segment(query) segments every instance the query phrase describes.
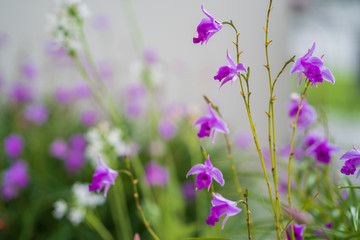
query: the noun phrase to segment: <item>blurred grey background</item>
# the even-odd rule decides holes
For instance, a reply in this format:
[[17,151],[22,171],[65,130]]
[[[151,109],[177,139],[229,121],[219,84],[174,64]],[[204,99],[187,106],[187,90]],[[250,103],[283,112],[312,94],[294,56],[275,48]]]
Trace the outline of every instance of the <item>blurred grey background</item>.
[[[240,61],[251,68],[252,111],[258,133],[262,133],[261,144],[266,147],[267,124],[266,115],[269,94],[267,73],[265,67],[264,30],[268,1],[260,0],[193,1],[135,0],[114,0],[102,1],[86,0],[92,14],[86,23],[86,33],[95,58],[99,61],[106,61],[111,66],[114,76],[111,86],[114,93],[120,92],[121,85],[129,81],[135,81],[138,76],[133,72],[145,49],[154,49],[159,57],[158,77],[164,87],[164,97],[169,101],[178,101],[186,103],[202,112],[206,111],[205,103],[201,96],[205,94],[220,106],[225,119],[234,134],[240,131],[249,131],[249,126],[238,84],[226,84],[219,91],[219,83],[213,79],[220,66],[227,65],[226,54],[227,48],[235,58],[234,30],[225,25],[220,33],[215,34],[206,45],[196,45],[192,43],[192,38],[197,35],[196,28],[204,16],[200,8],[203,3],[208,12],[220,22],[233,20],[240,33],[240,50],[243,50]],[[270,62],[273,78],[278,73],[284,62],[294,55],[301,56],[311,47],[313,42],[317,43],[316,56],[324,55],[324,63],[334,72],[337,82],[333,87],[328,81],[310,90],[309,103],[315,105],[317,110],[327,116],[330,135],[336,143],[346,148],[352,145],[360,145],[359,109],[357,104],[344,108],[359,99],[359,71],[360,49],[358,43],[360,39],[360,2],[353,0],[274,0],[271,14],[269,39],[273,41],[270,46]],[[27,61],[33,61],[39,70],[39,80],[33,83],[39,90],[39,96],[45,91],[61,84],[68,84],[75,79],[69,69],[52,69],[45,54],[46,45],[51,38],[46,29],[46,15],[54,10],[53,1],[44,0],[32,1],[13,0],[9,1],[1,0],[0,17],[0,31],[5,36],[0,51],[0,70],[5,80],[4,89],[8,83],[17,79],[19,66]],[[277,100],[275,105],[278,140],[284,144],[290,140],[290,123],[285,106],[292,91],[302,92],[301,87],[296,88],[297,79],[289,74],[290,65],[279,81],[275,93]],[[101,18],[105,19],[106,28],[97,30],[96,23]],[[354,91],[350,100],[339,102],[339,97],[348,97],[348,89]],[[338,86],[342,85],[338,90],[327,90]],[[136,42],[133,37],[135,33]]]

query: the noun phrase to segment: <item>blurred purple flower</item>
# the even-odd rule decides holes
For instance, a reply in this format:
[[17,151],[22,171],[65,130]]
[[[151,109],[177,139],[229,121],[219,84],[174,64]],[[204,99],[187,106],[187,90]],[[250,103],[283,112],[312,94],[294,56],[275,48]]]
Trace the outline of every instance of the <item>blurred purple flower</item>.
[[209,13],[207,13],[203,6],[202,4],[201,7],[203,13],[208,17],[203,19],[202,20],[198,26],[197,28],[198,36],[197,38],[193,38],[193,43],[198,44],[196,43],[200,43],[203,44],[204,42],[207,43],[210,38],[217,32],[221,30],[222,26],[222,24],[214,19]]
[[15,134],[11,134],[6,138],[4,142],[4,146],[6,154],[10,157],[15,158],[19,157],[23,149],[23,138],[20,136]]
[[97,114],[97,112],[92,110],[86,110],[88,111],[84,111],[81,116],[81,122],[86,126],[92,126],[96,123],[98,119]]
[[37,104],[39,105],[30,105],[26,107],[25,114],[25,118],[30,121],[36,123],[37,125],[41,125],[45,123],[47,121],[48,117],[48,112],[46,106],[41,104]]
[[100,14],[95,16],[94,16],[92,20],[92,26],[94,29],[99,31],[108,29],[110,25],[110,20],[108,16],[104,14]]
[[144,53],[144,57],[146,62],[151,65],[152,64],[156,63],[158,60],[158,54],[156,50],[151,48],[146,48],[148,49],[145,49]]
[[55,97],[56,101],[60,104],[66,104],[70,103],[73,99],[73,92],[69,89],[67,89],[63,87],[58,87],[55,92]]
[[218,193],[214,194],[213,192],[213,199],[211,202],[213,206],[211,210],[210,216],[206,219],[206,224],[214,226],[216,222],[219,222],[219,218],[224,215],[226,215],[226,216],[223,221],[222,225],[222,229],[223,229],[226,222],[230,216],[233,216],[241,212],[241,209],[237,207],[237,202],[232,201],[225,198]]
[[[350,150],[343,154],[340,158],[340,160],[346,160],[343,167],[342,167],[340,171],[344,174],[347,175],[354,175],[355,172],[360,165],[360,150],[354,147]],[[357,178],[358,178],[360,174],[360,169],[357,174]]]
[[35,64],[31,62],[27,62],[22,66],[21,70],[24,77],[29,80],[34,80],[38,75],[38,70]]
[[315,156],[317,160],[317,162],[327,164],[329,164],[331,160],[331,154],[338,151],[338,147],[332,145],[328,143],[328,141],[326,138],[323,140],[313,144],[306,150],[306,154],[307,154],[311,156]]
[[245,67],[242,63],[237,64],[232,60],[228,50],[227,51],[227,58],[229,65],[220,67],[220,68],[216,76],[214,76],[214,79],[219,81],[221,83],[220,87],[222,87],[226,82],[231,81],[231,85],[232,84],[237,80],[239,79],[239,73],[247,73],[247,71]]
[[194,124],[194,126],[199,125],[200,125],[200,129],[197,136],[200,138],[207,137],[209,137],[212,131],[212,142],[214,142],[217,132],[222,132],[228,134],[229,132],[225,122],[219,117],[216,115],[211,106],[211,104],[208,105],[208,110],[210,114],[211,115],[206,115],[199,118]]
[[238,134],[237,134],[234,141],[236,146],[240,148],[241,149],[245,149],[249,148],[252,144],[252,134],[248,132],[242,132]]
[[186,105],[181,103],[172,103],[167,106],[165,110],[165,114],[167,118],[168,119],[174,122],[175,122],[183,118],[184,117],[188,114],[188,109]]
[[99,166],[97,167],[93,176],[93,181],[89,187],[89,191],[95,191],[95,189],[98,193],[103,187],[104,189],[104,196],[106,197],[109,189],[111,185],[115,184],[115,180],[118,176],[118,172],[108,167],[102,160],[100,156],[99,156],[98,160],[99,164]]
[[[315,236],[323,235],[322,238],[323,239],[329,239],[326,235],[325,237],[325,230],[321,229],[322,230],[315,230],[314,233]],[[323,226],[325,226],[325,228],[327,228],[331,229],[333,227],[333,223],[331,222],[329,222]],[[326,231],[328,233],[331,231],[327,230]]]
[[170,121],[166,119],[164,119],[160,121],[158,128],[158,130],[161,136],[165,139],[171,139],[176,135],[177,129],[175,125]]
[[143,101],[145,100],[146,95],[146,91],[145,87],[141,84],[132,84],[127,87],[125,93],[126,97],[125,110],[127,114],[131,117],[137,117],[141,115],[143,113],[144,109],[144,105]]
[[10,97],[14,102],[19,103],[23,103],[32,101],[33,97],[33,95],[32,91],[29,86],[21,82],[16,82],[12,87],[9,98]]
[[72,135],[69,141],[70,148],[75,150],[84,151],[86,147],[87,143],[85,137],[83,135],[79,134],[75,134],[73,135]]
[[146,165],[145,174],[145,180],[149,186],[166,186],[169,180],[169,175],[168,171],[165,167],[161,166],[156,162],[155,161],[151,161]]
[[313,220],[311,215],[305,211],[298,209],[294,207],[291,208],[287,206],[283,206],[283,210],[286,215],[287,215],[292,219],[298,223],[306,224],[312,222],[312,220]]
[[196,195],[196,193],[195,188],[196,188],[195,184],[191,181],[187,181],[182,184],[182,189],[183,195],[188,202],[191,203],[194,199]]
[[0,72],[0,92],[2,89],[4,81],[3,76]]
[[114,74],[114,73],[113,69],[108,61],[103,61],[105,60],[98,62],[98,71],[101,78],[101,79],[105,80],[109,80],[109,79],[113,78]]
[[57,140],[53,141],[50,147],[50,152],[52,156],[57,158],[64,159],[67,155],[68,151],[68,147],[66,142],[64,140],[60,139],[55,139]]
[[[87,83],[84,81],[80,81],[74,86],[73,90],[73,94],[76,99],[84,99],[90,97],[92,95],[91,90]],[[70,95],[72,95],[72,93],[68,93]],[[66,90],[68,91],[70,92],[70,90]]]
[[[307,128],[315,122],[317,117],[314,108],[310,105],[307,104],[306,99],[304,99],[302,103],[302,106],[299,113],[297,122],[297,126],[302,129],[306,129]],[[294,118],[295,119],[299,106],[301,98],[299,97],[301,96],[296,93],[292,93],[294,94],[291,94],[291,100],[287,104],[288,110],[289,108],[289,112],[288,114],[290,118]]]
[[3,179],[1,189],[1,193],[5,200],[9,200],[14,198],[18,195],[18,191],[21,189],[25,188],[29,183],[28,168],[27,164],[23,161],[22,160],[18,160],[11,165],[11,167],[4,171],[3,175]]
[[316,43],[315,45],[315,41],[311,49],[311,50],[302,57],[297,59],[290,73],[292,74],[297,72],[299,79],[298,87],[299,86],[302,80],[302,74],[304,74],[309,81],[313,85],[317,86],[317,83],[322,83],[324,79],[325,80],[330,82],[333,84],[335,83],[335,79],[330,70],[324,66],[322,59],[317,57],[313,56],[312,55],[315,49]]
[[306,226],[305,224],[301,225],[295,224],[297,223],[293,223],[293,224],[295,239],[292,239],[292,227],[290,223],[286,230],[287,239],[296,240],[303,240],[303,235],[305,226]]
[[60,66],[65,67],[70,66],[73,64],[73,60],[71,58],[67,53],[67,52],[58,42],[54,41],[49,41],[46,46],[45,50],[48,55],[53,59],[58,66]]
[[[283,177],[278,184],[278,189],[279,193],[284,194],[286,194],[288,190],[287,175],[284,175]],[[295,185],[294,181],[290,178],[290,186],[292,187],[296,186]]]
[[83,165],[85,164],[85,160],[84,153],[82,150],[76,149],[70,149],[67,154],[64,160],[65,160],[65,164],[66,170],[70,173],[74,173],[80,170]]
[[192,167],[187,174],[186,177],[193,174],[197,174],[196,181],[196,186],[199,190],[200,189],[207,187],[208,192],[212,183],[212,179],[216,180],[222,187],[225,183],[225,182],[223,178],[223,175],[219,169],[214,167],[213,166],[210,160],[209,155],[205,161],[205,164],[197,164]]

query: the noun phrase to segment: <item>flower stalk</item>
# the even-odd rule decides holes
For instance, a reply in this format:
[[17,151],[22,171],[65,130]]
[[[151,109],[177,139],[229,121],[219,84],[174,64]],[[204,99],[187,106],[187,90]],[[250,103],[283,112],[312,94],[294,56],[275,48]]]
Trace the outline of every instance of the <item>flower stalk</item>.
[[[294,154],[293,152],[295,135],[296,127],[300,111],[302,107],[302,103],[305,97],[306,92],[311,82],[306,80],[306,82],[305,87],[300,100],[299,107],[296,114],[295,121],[292,125],[293,131],[292,130],[292,135],[290,151],[288,165],[288,182],[287,186],[288,190],[288,199],[289,207],[290,209],[292,205],[291,196],[291,178],[290,180],[291,174],[291,162],[293,158]],[[291,234],[293,239],[295,239],[294,232],[294,227],[292,221],[291,224]]]
[[[138,191],[137,189],[138,179],[136,179],[130,170],[130,167],[128,163],[128,170],[118,170],[118,172],[126,175],[129,176],[133,186],[134,195],[133,195],[135,200],[136,206],[137,209],[146,228],[149,233],[153,238],[155,240],[160,240],[160,239],[156,234],[152,228],[151,229],[150,223],[146,218],[140,203]],[[128,158],[126,156],[124,161],[129,162]]]

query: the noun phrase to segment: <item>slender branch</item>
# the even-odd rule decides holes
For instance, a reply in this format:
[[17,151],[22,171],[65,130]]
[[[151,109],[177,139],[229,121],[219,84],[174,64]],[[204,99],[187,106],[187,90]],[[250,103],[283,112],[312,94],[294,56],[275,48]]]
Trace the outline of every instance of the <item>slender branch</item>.
[[136,179],[130,170],[130,167],[128,167],[128,170],[118,170],[119,173],[121,173],[125,174],[129,176],[131,181],[133,185],[134,195],[136,206],[144,224],[146,228],[152,237],[156,240],[160,240],[160,239],[155,233],[152,228],[151,229],[150,223],[145,216],[140,203],[138,191],[137,189],[138,179]]
[[[274,213],[274,215],[276,211],[274,203],[271,189],[266,169],[263,157],[259,143],[256,132],[254,123],[253,123],[249,102],[249,98],[250,94],[248,91],[248,101],[247,99],[244,92],[244,88],[241,75],[239,72],[239,81],[241,89],[240,93],[243,98],[247,113],[251,129],[256,147],[257,152],[262,166],[264,175],[267,185],[269,197],[271,202]],[[235,44],[237,52],[237,63],[239,63],[239,59],[240,55],[243,52],[239,52],[238,47],[238,38],[240,34],[238,32],[232,21],[228,22],[223,22],[223,24],[225,24],[229,25],[235,30],[236,38],[236,42],[232,42]],[[247,82],[248,80],[249,79],[244,80]],[[278,233],[278,228],[277,231]]]
[[[234,163],[232,152],[232,143],[229,139],[228,134],[225,134],[224,132],[224,136],[227,147],[228,154],[227,156],[230,162],[230,166],[233,176],[238,195],[239,193],[240,199],[242,196],[242,191],[243,191],[240,185],[240,184],[237,173],[235,164]],[[221,118],[222,118],[221,112],[219,110],[218,106],[217,106],[206,96],[204,96],[205,101],[209,104],[210,104],[212,108],[216,111]]]
[[246,204],[245,202],[246,208],[246,220],[248,232],[248,239],[251,240],[250,222],[250,214],[251,212],[249,211],[248,202],[248,189],[246,189],[245,192],[244,196],[245,198]]
[[[296,114],[295,121],[292,125],[293,130],[292,133],[291,145],[289,158],[288,169],[288,198],[289,208],[291,208],[291,184],[290,180],[291,172],[291,161],[293,157],[294,153],[293,152],[295,135],[296,127],[300,111],[302,107],[302,103],[305,97],[306,92],[310,84],[310,81],[307,81],[303,92],[301,96],[301,97],[298,109]],[[293,240],[294,238],[295,240],[293,223],[291,223],[292,234]]]

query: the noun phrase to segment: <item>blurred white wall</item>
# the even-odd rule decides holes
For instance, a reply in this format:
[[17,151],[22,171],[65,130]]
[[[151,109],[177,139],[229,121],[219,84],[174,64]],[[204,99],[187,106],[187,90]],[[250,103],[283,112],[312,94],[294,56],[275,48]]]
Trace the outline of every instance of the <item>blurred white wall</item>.
[[[240,50],[245,50],[241,57],[241,62],[250,67],[251,71],[252,111],[258,132],[263,132],[262,146],[266,146],[267,124],[265,111],[267,111],[269,94],[267,72],[265,68],[264,30],[268,1],[260,0],[192,1],[136,0],[132,3],[141,33],[143,47],[156,49],[163,64],[163,79],[168,100],[180,101],[196,106],[205,113],[206,107],[201,95],[205,94],[212,99],[220,106],[226,121],[234,133],[241,130],[249,130],[249,124],[241,97],[238,83],[225,85],[219,91],[219,82],[213,79],[220,66],[227,65],[226,54],[227,48],[235,58],[234,35],[234,30],[225,25],[222,30],[211,38],[207,45],[194,45],[191,38],[197,36],[196,28],[204,16],[200,8],[203,3],[206,10],[220,22],[233,20],[240,33]],[[0,69],[4,74],[7,81],[16,80],[17,65],[26,59],[34,61],[42,71],[57,71],[43,68],[49,65],[44,57],[44,46],[49,37],[46,31],[46,14],[54,9],[52,1],[45,0],[31,1],[11,0],[13,1],[0,0],[0,31],[9,35],[6,47],[0,51]],[[128,17],[130,0],[114,0],[102,1],[88,0],[87,2],[93,15],[106,14],[110,20],[110,28],[99,32],[91,28],[91,18],[86,25],[86,33],[96,59],[113,61],[117,84],[130,79],[130,66],[139,59],[139,55],[135,50],[131,37]],[[271,14],[269,39],[273,40],[270,46],[270,62],[273,77],[277,74],[286,60],[291,56],[287,49],[287,35],[289,19],[287,0],[275,0]],[[289,139],[289,121],[286,115],[285,103],[289,98],[289,88],[290,78],[288,69],[279,80],[275,94],[277,99],[275,107],[278,130],[278,140],[283,141]],[[60,84],[59,80],[43,79],[50,74],[43,74],[38,87],[43,88],[48,84]],[[64,77],[64,83],[69,80]]]

